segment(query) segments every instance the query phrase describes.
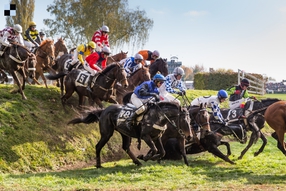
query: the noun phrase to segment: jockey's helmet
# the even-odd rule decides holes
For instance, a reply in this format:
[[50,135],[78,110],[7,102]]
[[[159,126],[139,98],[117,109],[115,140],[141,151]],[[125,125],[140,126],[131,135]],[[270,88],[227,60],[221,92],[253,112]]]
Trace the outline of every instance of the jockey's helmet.
[[243,79],[242,78],[241,83],[242,88],[244,86],[248,87],[250,85],[249,80],[245,79]]
[[158,50],[154,50],[152,54],[158,57],[160,57],[160,54]]
[[138,60],[141,62],[143,60],[143,56],[141,54],[137,53],[136,53],[134,57],[135,61]]
[[180,67],[176,67],[173,72],[173,74],[177,76],[178,75],[179,75],[183,76],[185,74],[184,70]]
[[219,90],[217,95],[219,99],[223,99],[224,97],[224,99],[228,98],[228,93],[224,90]]
[[164,81],[167,79],[161,74],[157,74],[153,77],[153,81]]
[[34,26],[36,26],[36,23],[34,21],[30,21],[32,22],[29,22],[29,27]]
[[44,36],[46,34],[43,32],[39,32],[40,37],[41,36]]
[[88,47],[89,46],[94,49],[95,49],[96,45],[95,42],[91,41],[88,43]]
[[21,25],[17,24],[16,23],[13,27],[13,29],[19,33],[22,33],[22,29]]
[[101,31],[106,32],[108,33],[109,31],[109,27],[105,25],[104,25],[101,27]]
[[111,52],[110,48],[105,46],[105,47],[102,48],[102,52],[105,54],[109,54],[107,55],[111,54]]

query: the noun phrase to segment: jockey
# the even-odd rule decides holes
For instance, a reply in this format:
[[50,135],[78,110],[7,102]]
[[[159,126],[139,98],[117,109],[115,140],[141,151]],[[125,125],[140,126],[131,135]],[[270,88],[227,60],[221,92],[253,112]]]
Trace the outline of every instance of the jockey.
[[[181,96],[184,95],[185,95],[186,89],[186,88],[181,80],[181,79],[184,74],[184,70],[180,67],[176,67],[173,72],[173,74],[169,74],[166,78],[166,80],[164,84],[159,88],[160,94],[160,95],[164,100],[165,101],[170,101],[178,103],[180,106],[180,101],[174,97],[171,93],[173,94],[175,93]],[[174,88],[178,89],[179,91],[174,90]]]
[[[101,52],[95,52],[86,57],[84,65],[84,68],[91,74],[90,77],[88,84],[87,89],[90,93],[91,91],[92,93],[91,86],[92,79],[98,71],[101,71],[106,68],[106,62],[107,58],[111,52],[109,47],[103,47]],[[99,68],[99,63],[102,66],[100,67]]]
[[155,97],[155,101],[160,101],[159,93],[158,89],[164,82],[166,80],[164,76],[160,74],[156,74],[153,78],[153,80],[143,82],[143,83],[136,87],[132,95],[131,94],[131,98],[130,102],[137,107],[137,109],[130,117],[126,119],[126,122],[127,128],[131,129],[133,121],[140,115],[144,112],[146,111],[146,106],[143,104],[146,103],[153,97]]
[[96,44],[92,41],[91,41],[87,44],[80,44],[76,49],[74,52],[73,57],[73,59],[68,69],[69,72],[77,62],[79,62],[83,64],[84,64],[84,61],[87,56],[94,52],[94,50],[96,46]]
[[[249,94],[247,89],[249,86],[250,85],[249,80],[245,79],[242,79],[240,83],[240,84],[231,87],[226,90],[230,96],[229,101],[229,106],[231,110],[238,108],[240,108],[241,105],[245,98],[250,98]],[[251,97],[251,98],[256,99],[255,97]]]
[[108,36],[109,31],[109,27],[105,25],[104,25],[100,28],[102,29],[99,29],[94,33],[92,37],[92,41],[96,43],[97,47],[96,46],[96,51],[101,52],[101,50],[104,46],[104,45],[108,47],[110,47],[109,42],[109,34]]
[[6,47],[11,47],[9,40],[11,41],[15,41],[24,46],[24,44],[23,39],[21,35],[22,31],[22,27],[18,24],[16,24],[12,27],[7,27],[0,31],[0,46],[1,44],[0,51],[0,56],[2,56],[5,51]]
[[128,58],[124,61],[124,65],[123,65],[125,70],[127,74],[127,77],[130,77],[132,73],[133,73],[137,70],[142,67],[142,64],[141,63],[143,59],[143,56],[141,54],[137,53],[136,53],[134,57],[130,57]]
[[36,23],[32,21],[29,24],[29,28],[25,31],[24,36],[24,43],[26,47],[30,50],[35,47],[39,47],[40,43],[41,45],[41,40],[39,36],[38,30],[36,30]]
[[157,59],[160,57],[160,54],[158,50],[154,50],[153,52],[148,50],[142,50],[137,53],[141,54],[143,57],[143,61],[144,59],[143,65],[147,65],[146,61],[150,61],[150,65],[151,64]]
[[224,90],[219,90],[216,96],[202,96],[194,99],[191,103],[191,108],[194,107],[200,107],[201,102],[204,106],[205,102],[207,105],[207,107],[211,107],[214,117],[217,120],[221,123],[225,125],[227,125],[221,113],[219,105],[225,101],[228,97],[228,93]]

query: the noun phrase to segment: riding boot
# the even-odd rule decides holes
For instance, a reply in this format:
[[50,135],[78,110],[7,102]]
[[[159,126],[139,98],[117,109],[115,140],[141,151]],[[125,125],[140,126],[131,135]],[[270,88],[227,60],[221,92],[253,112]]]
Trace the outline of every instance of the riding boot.
[[68,68],[69,73],[70,72],[74,66],[75,65],[70,64]]
[[94,76],[90,76],[87,87],[87,91],[91,93],[92,93],[91,85],[92,81],[92,80]]
[[138,115],[135,111],[130,117],[126,119],[126,125],[129,130],[131,130],[132,126],[133,126],[134,122],[138,116]]

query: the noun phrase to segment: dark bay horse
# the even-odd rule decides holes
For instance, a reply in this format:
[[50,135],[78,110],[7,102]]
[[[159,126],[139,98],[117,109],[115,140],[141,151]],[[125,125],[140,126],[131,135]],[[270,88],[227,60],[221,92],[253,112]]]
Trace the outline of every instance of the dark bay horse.
[[149,81],[151,79],[150,76],[149,69],[146,67],[141,67],[141,68],[137,70],[133,73],[132,74],[128,79],[128,86],[129,87],[125,88],[121,86],[116,83],[114,87],[115,92],[116,100],[119,104],[122,104],[123,102],[123,96],[129,92],[133,91],[135,88],[137,86],[143,82],[145,81]]
[[266,99],[261,99],[261,101],[255,100],[253,100],[247,101],[243,109],[238,109],[232,110],[226,109],[222,109],[221,112],[224,118],[228,120],[228,124],[231,125],[235,124],[242,125],[247,131],[251,131],[251,135],[248,144],[245,149],[241,152],[241,155],[237,159],[241,159],[248,150],[260,137],[263,142],[262,145],[258,151],[254,153],[254,156],[258,156],[264,149],[265,145],[267,144],[267,140],[265,136],[261,131],[265,124],[265,119],[263,115],[267,108],[272,104],[280,100],[278,99],[274,98],[268,98]]
[[[10,47],[8,47],[2,57],[0,57],[0,69],[1,69],[9,73],[13,76],[14,82],[16,82],[19,88],[18,90],[14,91],[14,93],[18,92],[22,95],[22,99],[26,100],[27,99],[25,95],[23,90],[25,89],[25,83],[28,79],[26,78],[29,77],[34,80],[35,80],[35,70],[36,62],[35,55],[28,50],[27,48],[16,43],[10,43],[13,45]],[[23,78],[20,80],[16,74],[17,71]]]
[[48,88],[46,79],[44,75],[44,72],[47,71],[47,72],[55,74],[56,73],[52,67],[55,58],[54,49],[54,41],[50,39],[45,39],[47,40],[42,41],[41,45],[36,49],[36,56],[37,60],[36,71],[36,79],[38,80],[41,75],[42,80],[43,80],[46,87],[47,88]]
[[151,75],[151,80],[153,77],[153,76],[159,72],[163,75],[166,76],[168,75],[168,68],[167,59],[159,58],[157,59],[153,62],[153,63],[149,65],[149,71]]
[[[121,134],[122,140],[122,146],[123,150],[127,153],[136,165],[143,165],[136,157],[133,153],[130,148],[132,138],[136,138],[143,139],[150,148],[152,150],[147,155],[143,157],[146,161],[150,159],[153,160],[157,160],[164,156],[165,152],[161,140],[162,133],[166,130],[166,125],[170,122],[180,120],[180,126],[173,125],[167,128],[176,128],[185,129],[190,129],[189,118],[188,111],[173,103],[165,102],[158,102],[150,105],[147,110],[143,117],[142,121],[135,127],[129,130],[126,126],[125,120],[131,112],[129,107],[129,109],[124,106],[116,104],[108,106],[105,110],[98,110],[91,112],[84,118],[77,118],[70,121],[69,124],[85,123],[87,124],[95,122],[99,122],[99,125],[101,137],[99,141],[96,146],[96,167],[98,168],[102,167],[101,164],[101,158],[100,153],[102,149],[110,139],[114,133],[115,130]],[[156,146],[154,142],[157,142]],[[160,153],[156,152],[160,150]],[[189,133],[188,131],[187,137]]]
[[91,97],[90,102],[92,106],[94,101],[99,107],[103,108],[102,101],[106,101],[112,103],[118,103],[111,96],[113,88],[115,81],[118,81],[124,87],[128,87],[128,82],[126,77],[126,73],[123,67],[119,63],[115,63],[106,67],[103,71],[98,73],[93,79],[91,88],[93,92],[91,95],[86,89],[87,83],[89,81],[90,75],[86,70],[74,69],[68,73],[59,73],[55,75],[48,75],[47,78],[51,80],[55,80],[62,77],[66,76],[64,81],[65,87],[65,91],[66,91],[65,95],[61,98],[63,106],[65,107],[66,102],[72,95],[76,91],[79,97],[79,106],[81,107],[83,103],[84,97],[85,96]]
[[68,50],[65,43],[63,38],[62,37],[58,39],[58,40],[54,45],[54,53],[55,57],[57,57],[61,51],[63,54],[68,54]]
[[277,147],[285,156],[286,154],[286,146],[284,140],[284,135],[286,131],[286,101],[282,101],[282,100],[275,103],[274,103],[267,108],[265,112],[265,119],[268,124],[274,131],[276,132],[272,133],[272,137],[277,140]]
[[107,66],[115,62],[118,62],[126,58],[127,58],[127,56],[128,52],[125,52],[121,51],[121,52],[112,56],[108,56],[107,59],[106,64]]

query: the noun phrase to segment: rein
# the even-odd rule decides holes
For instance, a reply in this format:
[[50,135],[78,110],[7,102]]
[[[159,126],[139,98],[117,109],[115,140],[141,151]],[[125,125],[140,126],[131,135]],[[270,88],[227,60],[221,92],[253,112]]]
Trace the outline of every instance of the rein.
[[26,60],[22,60],[21,57],[20,57],[18,52],[18,48],[15,48],[16,52],[16,57],[12,56],[14,55],[9,54],[9,57],[14,61],[20,64],[21,64],[25,63],[28,58],[28,56]]

